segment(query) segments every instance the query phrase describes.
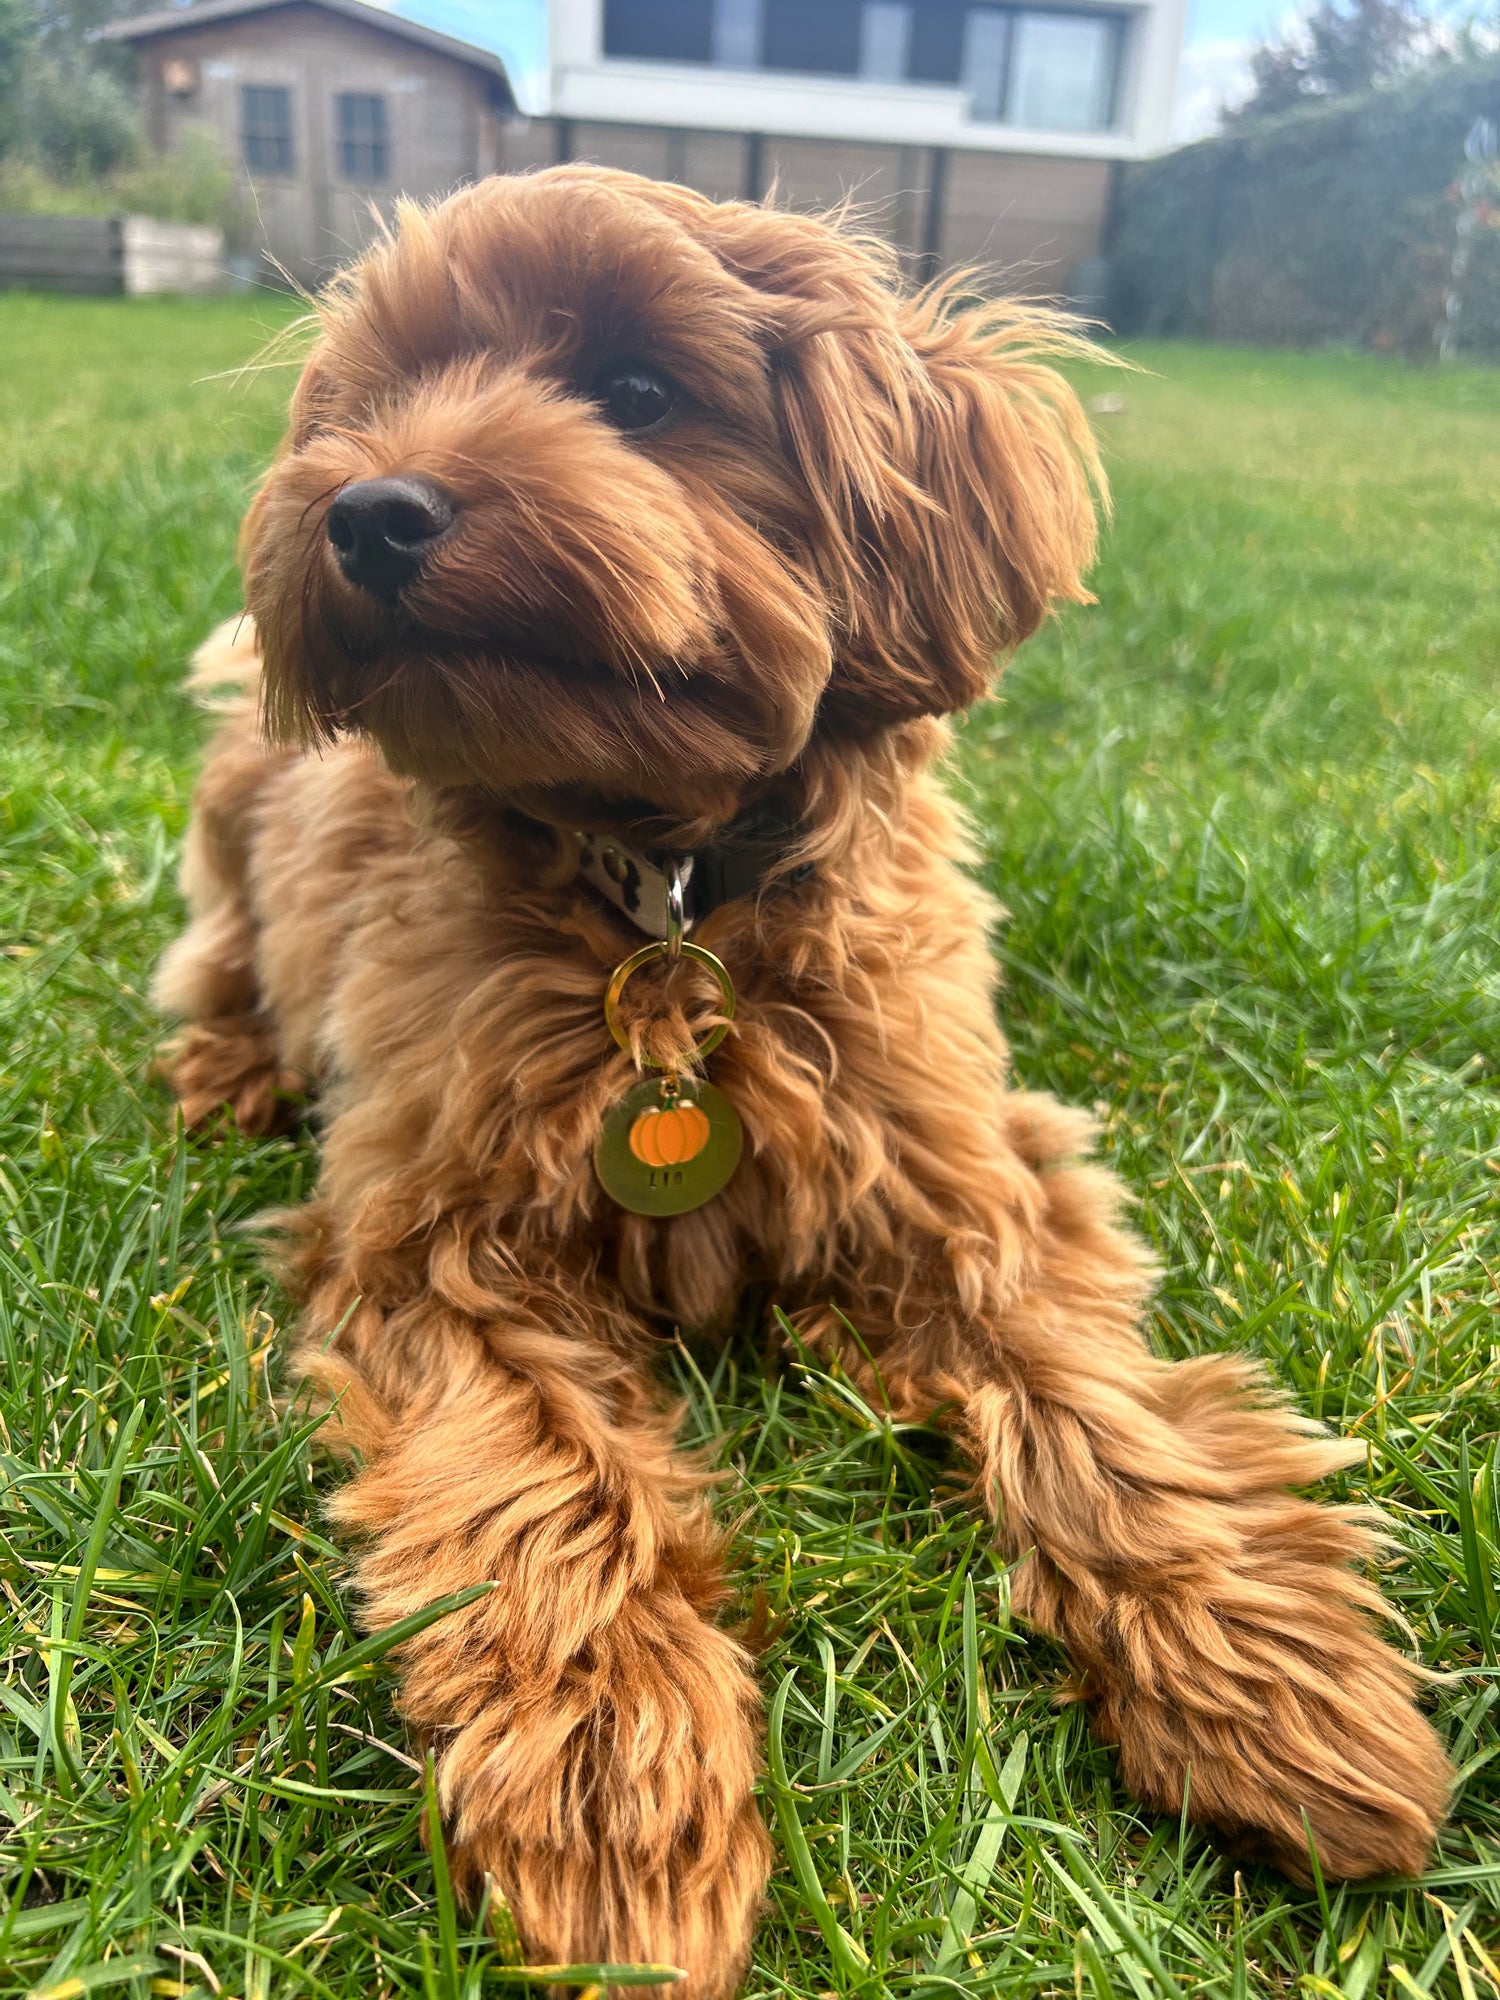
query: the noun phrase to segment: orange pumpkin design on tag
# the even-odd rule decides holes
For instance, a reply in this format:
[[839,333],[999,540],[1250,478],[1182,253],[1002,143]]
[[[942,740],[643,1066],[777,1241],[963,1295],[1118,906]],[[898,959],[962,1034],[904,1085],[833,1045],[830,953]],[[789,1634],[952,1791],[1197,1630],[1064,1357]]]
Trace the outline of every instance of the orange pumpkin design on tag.
[[700,1077],[690,1080],[691,1098],[683,1092],[679,1077],[641,1078],[604,1117],[594,1151],[596,1172],[604,1189],[622,1207],[636,1214],[664,1217],[686,1214],[710,1201],[726,1184],[740,1160],[744,1134],[732,1102]]
[[679,1101],[645,1111],[633,1121],[629,1136],[630,1150],[637,1160],[652,1168],[680,1166],[695,1159],[707,1145],[711,1132],[709,1120],[697,1103]]
[[594,1147],[594,1166],[601,1188],[624,1209],[636,1215],[665,1218],[685,1215],[704,1206],[724,1188],[738,1166],[744,1143],[743,1126],[732,1102],[701,1076],[702,1062],[729,1034],[735,1011],[735,991],[725,966],[712,952],[682,937],[680,882],[676,899],[676,934],[667,940],[644,945],[614,969],[604,996],[605,1023],[614,1042],[628,1054],[635,1054],[631,1033],[619,1013],[620,994],[636,970],[659,959],[684,960],[711,973],[719,990],[720,1016],[688,1058],[690,1073],[637,1056],[637,1068],[660,1068],[657,1076],[643,1076],[603,1115]]

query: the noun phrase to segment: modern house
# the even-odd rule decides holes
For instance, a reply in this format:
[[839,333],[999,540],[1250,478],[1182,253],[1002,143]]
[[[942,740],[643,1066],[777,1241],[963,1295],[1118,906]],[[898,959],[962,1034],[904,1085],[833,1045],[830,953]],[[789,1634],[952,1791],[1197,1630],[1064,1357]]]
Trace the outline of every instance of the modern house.
[[505,135],[507,165],[582,156],[690,182],[718,196],[759,195],[774,185],[796,205],[830,204],[851,192],[922,270],[977,262],[1002,268],[1016,288],[1088,294],[1107,225],[1115,164],[1166,149],[1187,0],[550,0],[547,117]]
[[521,117],[501,58],[358,0],[198,0],[105,29],[140,50],[149,127],[156,145],[172,146],[190,126],[207,127],[248,176],[267,251],[297,279],[313,279],[368,238],[372,204],[383,210],[398,191],[423,196],[483,174],[585,158],[687,183],[715,196],[759,198],[772,189],[793,206],[827,207],[851,195],[921,274],[974,263],[1000,269],[1011,288],[1087,299],[1096,294],[1117,166],[1166,147],[1187,0],[546,0],[549,57],[541,106]]
[[436,195],[501,166],[501,122],[517,112],[504,64],[497,56],[357,0],[198,0],[109,25],[102,35],[136,47],[148,136],[159,150],[174,148],[190,130],[207,131],[248,178],[261,252],[297,282],[313,283],[364,243],[397,194]]

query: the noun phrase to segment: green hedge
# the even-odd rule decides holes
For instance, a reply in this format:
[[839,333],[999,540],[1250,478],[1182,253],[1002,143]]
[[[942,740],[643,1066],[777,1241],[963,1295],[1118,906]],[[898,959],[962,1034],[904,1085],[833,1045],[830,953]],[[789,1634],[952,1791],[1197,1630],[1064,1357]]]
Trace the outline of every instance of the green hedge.
[[[1478,117],[1500,121],[1500,58],[1454,65],[1409,84],[1238,129],[1124,171],[1113,241],[1112,317],[1119,330],[1295,345],[1350,343],[1430,355],[1455,244],[1464,141]],[[1462,351],[1500,356],[1500,195],[1499,191],[1474,234],[1459,332]]]

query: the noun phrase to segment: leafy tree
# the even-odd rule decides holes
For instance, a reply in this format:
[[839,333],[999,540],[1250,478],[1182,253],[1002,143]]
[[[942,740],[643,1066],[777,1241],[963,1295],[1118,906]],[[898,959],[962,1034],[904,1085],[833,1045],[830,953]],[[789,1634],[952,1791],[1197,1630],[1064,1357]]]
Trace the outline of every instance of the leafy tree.
[[0,157],[17,150],[22,140],[22,109],[24,102],[24,79],[32,58],[35,40],[35,10],[30,0],[0,0]]
[[0,0],[0,155],[22,156],[61,181],[75,181],[107,173],[134,157],[140,145],[139,121],[129,80],[133,64],[130,51],[90,39],[109,20],[137,10],[137,0]]
[[1229,117],[1233,120],[1261,119],[1304,105],[1352,94],[1389,82],[1431,60],[1438,44],[1432,25],[1413,0],[1320,0],[1303,26],[1254,50],[1250,61],[1256,88],[1250,99]]
[[96,178],[129,161],[140,147],[139,120],[132,97],[111,73],[78,60],[40,60],[33,65],[28,79],[23,128],[27,150],[52,174],[63,181]]
[[36,24],[37,40],[43,54],[58,61],[87,60],[90,66],[120,71],[131,60],[129,52],[112,43],[101,43],[91,40],[98,30],[113,21],[147,11],[143,0],[26,0]]

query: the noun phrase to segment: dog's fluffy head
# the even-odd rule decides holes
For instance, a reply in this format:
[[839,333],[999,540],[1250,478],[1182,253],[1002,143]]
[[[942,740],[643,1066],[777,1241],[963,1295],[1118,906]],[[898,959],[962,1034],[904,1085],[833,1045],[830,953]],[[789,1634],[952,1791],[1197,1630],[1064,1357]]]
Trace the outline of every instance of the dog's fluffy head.
[[[363,257],[320,304],[321,333],[295,395],[288,438],[245,524],[246,589],[264,646],[268,723],[285,738],[354,727],[376,738],[394,768],[441,786],[473,787],[560,820],[727,817],[756,785],[793,765],[815,732],[865,733],[967,705],[984,691],[997,657],[1031,633],[1053,600],[1076,598],[1093,548],[1092,445],[1075,398],[1038,355],[1068,338],[1044,313],[968,306],[950,293],[903,299],[888,253],[828,223],[597,169],[573,167],[472,186],[431,209],[404,207],[396,234]],[[346,581],[326,532],[329,505],[352,482],[398,475],[442,489],[454,524],[400,595],[382,602]],[[671,412],[644,430],[610,385],[647,374],[664,387]]]

